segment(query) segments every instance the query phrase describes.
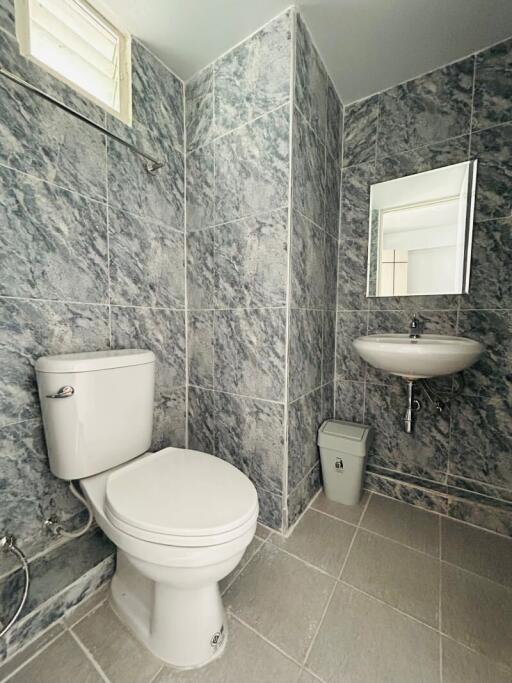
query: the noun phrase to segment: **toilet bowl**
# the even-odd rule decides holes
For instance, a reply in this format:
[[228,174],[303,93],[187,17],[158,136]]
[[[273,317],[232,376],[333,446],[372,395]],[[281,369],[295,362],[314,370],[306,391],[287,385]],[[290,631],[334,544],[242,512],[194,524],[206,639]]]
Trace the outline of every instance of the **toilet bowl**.
[[119,616],[134,633],[157,657],[178,668],[193,668],[205,665],[222,651],[227,638],[224,614],[218,583],[236,567],[255,533],[258,514],[258,499],[254,486],[242,472],[219,458],[197,451],[171,447],[155,452],[146,452],[151,439],[154,355],[149,351],[127,350],[47,357],[37,360],[36,370],[51,471],[63,479],[78,479],[97,523],[118,548],[116,569],[111,585],[112,604]]

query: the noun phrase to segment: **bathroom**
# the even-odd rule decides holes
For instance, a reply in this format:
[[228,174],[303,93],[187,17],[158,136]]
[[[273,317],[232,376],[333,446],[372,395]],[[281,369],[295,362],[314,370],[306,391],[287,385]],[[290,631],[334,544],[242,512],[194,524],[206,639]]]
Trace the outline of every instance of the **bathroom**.
[[[325,0],[304,3],[134,0],[0,0],[0,359],[0,539],[0,634],[0,681],[69,683],[273,682],[280,683],[509,683],[512,679],[512,173],[512,6],[508,0],[386,3]],[[372,216],[385,189],[462,168],[466,190],[458,290],[442,285],[447,269],[427,272],[430,291],[412,295],[394,288],[403,264],[389,244],[378,266],[382,290],[376,291]],[[160,546],[163,525],[175,514],[189,531],[201,516],[213,529],[235,505],[244,537],[214,580],[215,606],[156,610],[177,597],[163,593],[148,609],[146,567],[135,574],[128,558],[133,536],[142,547],[141,564]],[[117,359],[120,384],[98,393],[92,407],[97,434],[126,399],[135,407],[109,444],[104,457],[121,458],[94,469],[90,459],[68,462],[69,448],[78,448],[69,413],[67,450],[59,450],[47,416],[80,400],[78,382],[107,367],[104,359]],[[458,372],[425,380],[364,361],[353,342],[403,334],[400,358],[430,339],[472,340],[479,353]],[[336,502],[320,460],[321,425],[330,420],[369,426],[361,493],[352,505]],[[137,506],[139,516],[154,514],[161,530],[134,531],[114,505],[114,475],[125,472],[117,503]],[[140,630],[149,609],[177,628],[163,644]],[[215,542],[180,540],[179,551],[231,547],[231,521]],[[102,517],[96,484],[111,467],[111,508]],[[206,631],[205,657],[186,659],[199,631]],[[174,460],[194,467],[185,486],[172,469]],[[74,389],[55,401],[46,397],[72,385],[51,375],[73,376]],[[132,465],[155,459],[160,468],[139,476]],[[208,630],[212,615],[223,615],[221,627]],[[197,566],[179,570],[185,584]],[[382,274],[393,272],[391,289]]]

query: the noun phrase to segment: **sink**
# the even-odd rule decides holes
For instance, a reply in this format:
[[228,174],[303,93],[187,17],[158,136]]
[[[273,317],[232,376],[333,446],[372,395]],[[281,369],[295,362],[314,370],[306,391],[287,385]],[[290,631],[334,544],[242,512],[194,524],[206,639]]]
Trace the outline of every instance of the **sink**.
[[477,341],[463,337],[423,334],[417,338],[410,338],[408,334],[376,334],[357,338],[353,343],[354,347],[363,360],[380,370],[412,380],[452,374],[468,368],[476,362],[484,350],[483,345]]

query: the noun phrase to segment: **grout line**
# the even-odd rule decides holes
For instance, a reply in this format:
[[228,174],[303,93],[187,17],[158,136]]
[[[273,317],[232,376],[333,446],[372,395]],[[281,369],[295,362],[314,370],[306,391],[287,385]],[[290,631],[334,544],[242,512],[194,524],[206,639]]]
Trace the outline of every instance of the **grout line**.
[[90,652],[78,637],[72,630],[68,630],[68,632],[73,639],[83,652],[87,658],[100,675],[105,683],[111,683],[100,666],[96,661]]
[[238,564],[236,568],[232,570],[233,576],[229,582],[221,592],[221,596],[224,596],[245,569],[252,561],[262,548],[264,544],[266,539],[261,539],[260,537],[254,536],[253,539],[255,538],[260,542],[257,548],[254,552],[246,562]]
[[162,665],[161,667],[155,674],[148,682],[149,683],[154,683],[161,673],[166,669],[166,665]]
[[234,612],[228,608],[229,615],[241,624],[247,628],[273,648],[279,652],[289,660],[301,667],[300,662],[281,648],[258,631]]
[[4,678],[0,678],[1,683],[5,683],[10,680],[16,674],[50,646],[65,634],[67,630],[62,623],[62,620],[58,620],[51,624],[45,629],[39,633],[31,640],[24,645],[21,649],[16,651],[11,658],[8,657],[4,660],[0,662],[0,675],[1,677],[3,665],[9,663],[16,656],[23,654],[23,651],[31,645],[45,633],[58,624],[61,624],[62,630],[58,632],[54,638],[52,638],[30,656],[21,662],[19,666],[12,671]]

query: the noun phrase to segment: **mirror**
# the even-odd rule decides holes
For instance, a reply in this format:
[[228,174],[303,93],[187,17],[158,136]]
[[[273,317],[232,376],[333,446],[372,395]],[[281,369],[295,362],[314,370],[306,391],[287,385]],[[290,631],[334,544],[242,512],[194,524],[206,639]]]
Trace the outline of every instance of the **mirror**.
[[367,296],[379,297],[468,293],[477,160],[461,163],[372,185],[370,195],[370,210]]

